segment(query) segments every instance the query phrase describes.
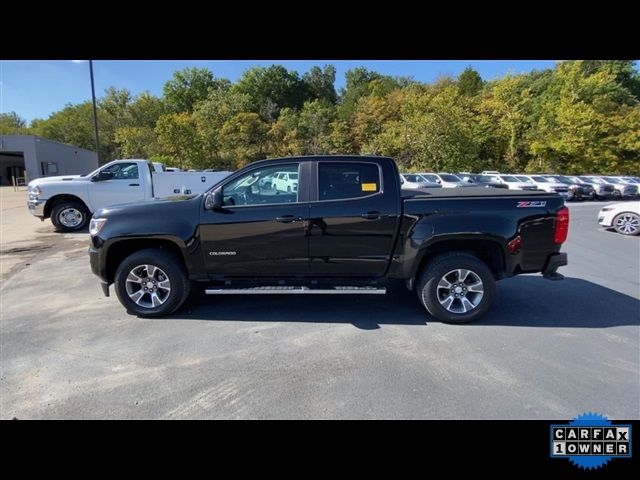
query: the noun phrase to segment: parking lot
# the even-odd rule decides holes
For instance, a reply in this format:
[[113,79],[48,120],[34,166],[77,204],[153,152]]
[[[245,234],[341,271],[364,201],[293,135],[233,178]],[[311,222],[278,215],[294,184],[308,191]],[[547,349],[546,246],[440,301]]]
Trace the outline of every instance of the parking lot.
[[428,316],[413,294],[400,287],[384,296],[195,296],[175,315],[160,319],[142,319],[126,314],[116,297],[105,298],[87,263],[88,233],[56,235],[49,221],[42,223],[27,213],[25,193],[2,188],[1,323],[1,418],[306,418],[565,419],[590,410],[617,419],[640,419],[640,240],[599,229],[595,219],[604,202],[572,203],[569,239],[563,248],[569,255],[569,266],[560,270],[567,279],[554,283],[535,274],[500,281],[494,307],[479,322],[460,326],[441,324]]

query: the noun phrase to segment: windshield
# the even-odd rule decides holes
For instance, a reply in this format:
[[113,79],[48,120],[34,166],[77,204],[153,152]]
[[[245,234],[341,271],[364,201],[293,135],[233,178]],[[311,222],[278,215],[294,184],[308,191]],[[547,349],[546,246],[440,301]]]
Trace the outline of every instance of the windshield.
[[518,179],[514,176],[505,175],[501,175],[500,177],[503,181],[508,182],[518,182]]
[[610,183],[617,184],[622,184],[625,183],[618,179],[610,177],[605,177],[606,181]]
[[429,182],[436,183],[437,183],[439,179],[438,178],[436,175],[430,174],[421,174],[420,176],[425,180]]
[[448,182],[461,182],[461,180],[458,176],[450,174],[441,174],[440,177],[443,181]]
[[517,179],[523,182],[528,183],[534,183],[531,179],[525,176],[516,176]]
[[418,175],[414,174],[405,174],[404,177],[407,181],[412,182],[424,183],[424,179]]
[[553,177],[549,176],[551,177],[545,177],[551,182],[561,183],[568,184],[572,182],[565,180],[564,180],[560,177]]
[[589,183],[593,184],[594,183],[598,184],[605,183],[598,180],[599,179],[594,179],[587,177],[583,176],[578,177],[578,178],[585,183]]
[[480,175],[477,177],[477,181],[481,183],[499,182],[499,178],[495,176],[485,175]]
[[535,182],[544,183],[551,183],[546,178],[539,176],[533,176],[531,177]]
[[564,176],[553,177],[556,178],[562,183],[569,184],[577,183],[576,181],[571,179],[570,177]]

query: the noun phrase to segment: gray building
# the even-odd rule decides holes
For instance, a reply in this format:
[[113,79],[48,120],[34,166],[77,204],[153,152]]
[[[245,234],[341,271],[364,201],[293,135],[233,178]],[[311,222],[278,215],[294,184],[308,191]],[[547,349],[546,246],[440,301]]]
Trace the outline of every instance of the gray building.
[[31,135],[0,135],[0,185],[11,185],[12,177],[23,178],[26,172],[28,181],[37,178],[49,176],[83,174],[88,173],[98,168],[98,157],[96,152]]

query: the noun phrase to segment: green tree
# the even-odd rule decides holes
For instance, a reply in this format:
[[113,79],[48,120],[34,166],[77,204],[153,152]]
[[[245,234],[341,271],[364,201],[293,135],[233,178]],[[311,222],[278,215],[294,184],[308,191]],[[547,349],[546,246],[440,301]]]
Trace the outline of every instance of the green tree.
[[155,130],[148,126],[126,126],[117,129],[115,133],[115,141],[118,146],[121,158],[144,158],[148,159],[156,155],[161,151]]
[[229,81],[225,79],[214,79],[213,73],[209,70],[205,68],[185,68],[185,69],[175,72],[171,80],[167,81],[164,85],[163,92],[164,99],[168,108],[174,112],[192,112],[197,103],[207,98],[210,89],[225,89],[229,87]]
[[361,67],[347,71],[345,74],[346,86],[341,90],[340,97],[340,104],[338,108],[338,116],[341,120],[350,121],[355,112],[358,101],[363,97],[370,95],[381,97],[387,94],[392,90],[400,87],[400,82],[388,76],[383,76],[376,72],[370,71]]
[[295,71],[290,72],[284,67],[280,65],[273,65],[269,67],[256,67],[246,70],[238,81],[232,86],[233,93],[246,94],[251,100],[251,111],[260,115],[265,122],[272,122],[276,120],[281,109],[286,107],[293,108],[301,108],[305,95],[305,85]]
[[331,65],[325,65],[323,69],[316,66],[312,67],[309,72],[305,73],[302,78],[307,90],[307,94],[310,99],[315,99],[324,100],[332,104],[335,104],[337,100],[337,94],[334,86],[335,82],[336,68]]
[[525,145],[523,139],[530,108],[531,91],[527,84],[525,76],[514,76],[510,75],[492,82],[488,85],[479,108],[484,115],[481,120],[490,126],[503,151],[502,158],[506,163],[507,168],[511,171],[520,171],[526,164]]
[[132,126],[154,128],[158,120],[163,114],[168,113],[165,103],[159,98],[147,92],[143,92],[135,98],[131,102],[128,106],[128,124]]
[[235,168],[239,168],[254,160],[265,158],[265,154],[267,139],[268,125],[262,120],[258,114],[251,112],[243,112],[235,115],[225,122],[221,130],[221,147],[224,157],[232,160]]
[[26,121],[15,112],[13,111],[6,113],[0,113],[0,134],[26,134],[27,132]]
[[537,165],[545,165],[554,170],[575,173],[586,172],[620,173],[633,172],[637,167],[637,159],[640,154],[637,139],[640,126],[638,119],[638,102],[630,93],[616,70],[609,68],[591,68],[582,61],[567,61],[560,64],[555,68],[552,91],[540,112],[536,123],[530,133],[530,151],[533,157],[529,168],[533,169]]
[[186,112],[166,114],[159,118],[155,130],[161,150],[161,154],[171,156],[174,165],[180,168],[201,168],[206,165],[206,159],[203,150],[202,140],[198,133],[196,121],[192,115]]
[[478,95],[482,89],[483,85],[483,81],[479,73],[474,69],[470,65],[458,76],[458,87],[459,91],[462,95],[473,96]]
[[31,127],[34,134],[57,141],[92,150],[95,150],[95,141],[92,104],[89,102],[84,102],[76,105],[68,104],[61,110],[52,114],[46,119],[37,119],[32,122]]

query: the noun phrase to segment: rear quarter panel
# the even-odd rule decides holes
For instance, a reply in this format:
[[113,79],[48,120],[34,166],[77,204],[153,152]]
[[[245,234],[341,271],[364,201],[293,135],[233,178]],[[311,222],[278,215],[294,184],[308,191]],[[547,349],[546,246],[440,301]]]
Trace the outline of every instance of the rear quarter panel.
[[[505,274],[536,272],[543,269],[549,254],[558,252],[561,247],[553,242],[555,212],[564,205],[564,200],[556,194],[534,194],[530,196],[521,194],[502,196],[466,196],[446,198],[416,198],[405,200],[403,218],[396,250],[394,254],[390,275],[402,278],[412,278],[423,258],[440,242],[455,240],[490,240],[499,245],[504,256]],[[519,235],[522,241],[520,249],[513,254],[509,253],[508,243]]]

